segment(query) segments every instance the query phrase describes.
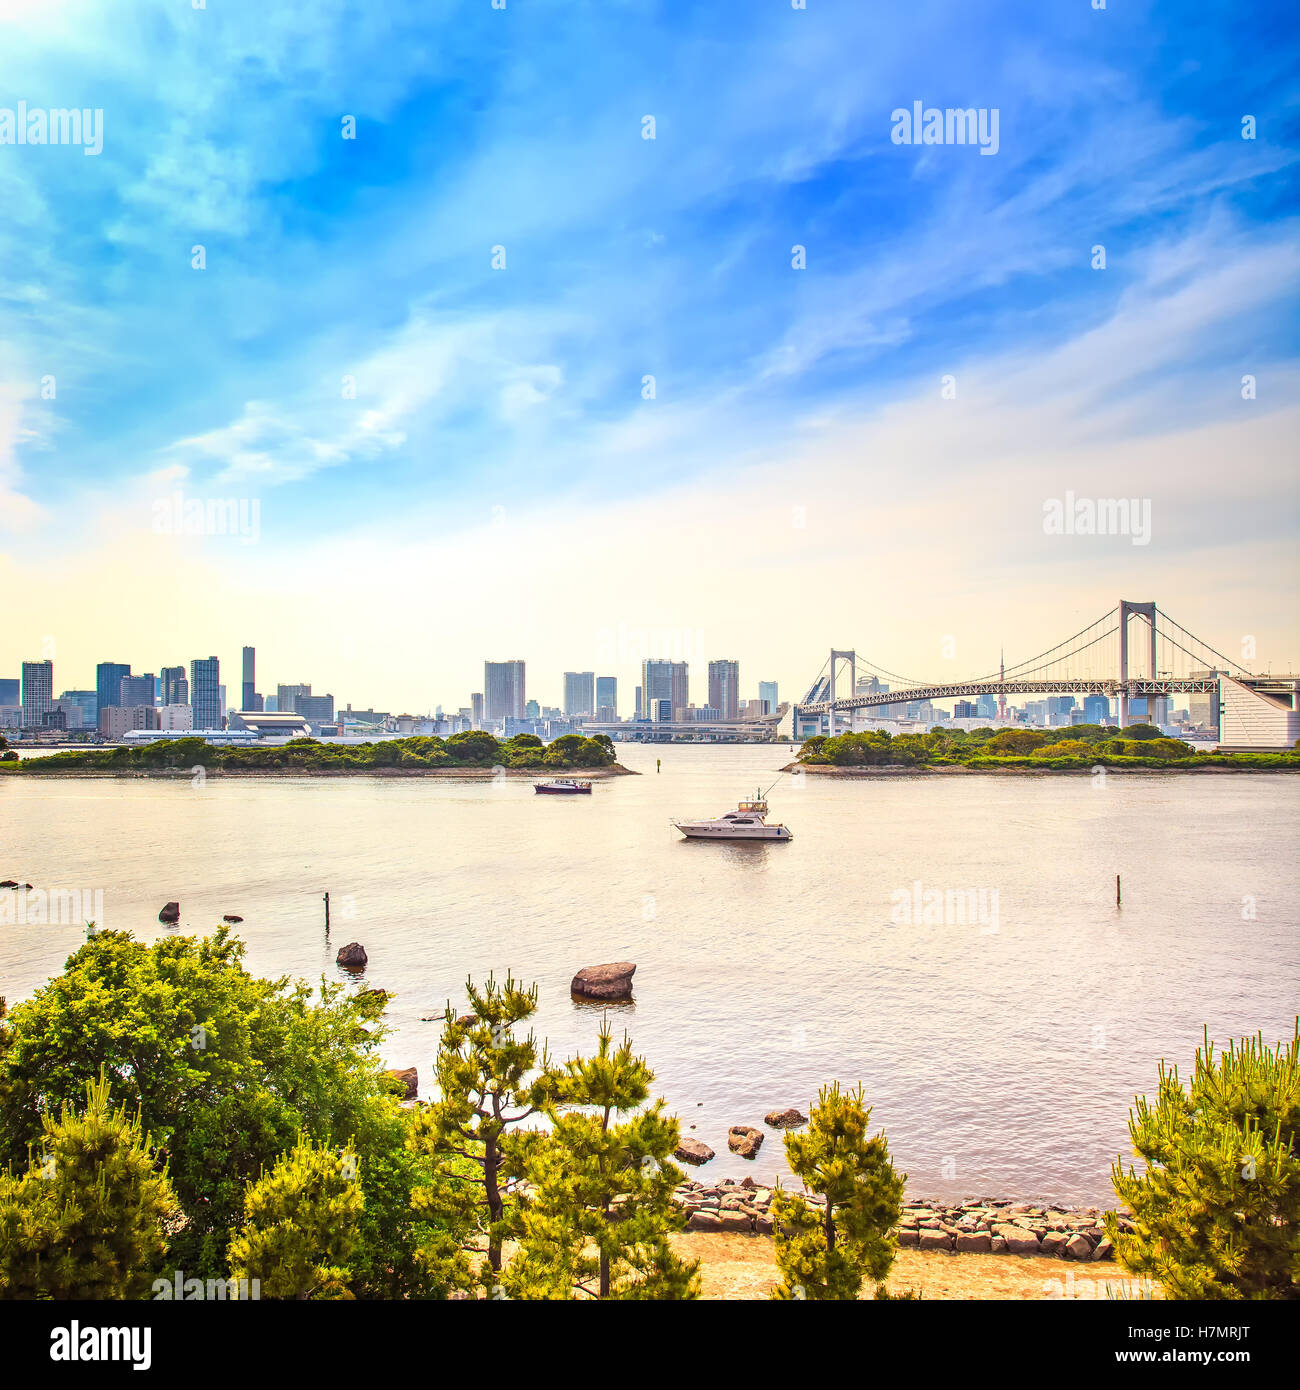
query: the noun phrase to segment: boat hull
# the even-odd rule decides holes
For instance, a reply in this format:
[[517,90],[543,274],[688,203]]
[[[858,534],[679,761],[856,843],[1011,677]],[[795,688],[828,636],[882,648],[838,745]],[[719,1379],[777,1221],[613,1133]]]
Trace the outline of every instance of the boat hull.
[[675,823],[675,828],[687,839],[722,841],[734,841],[787,842],[793,838],[792,833],[783,827],[763,827],[747,833],[739,828],[713,827],[706,825],[686,825]]
[[591,786],[579,787],[563,787],[535,785],[534,789],[537,794],[550,795],[590,795],[592,791]]

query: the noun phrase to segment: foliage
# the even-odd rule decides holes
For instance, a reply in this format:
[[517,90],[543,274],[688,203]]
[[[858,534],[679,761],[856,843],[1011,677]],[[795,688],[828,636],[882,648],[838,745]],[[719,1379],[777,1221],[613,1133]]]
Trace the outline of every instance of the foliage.
[[845,1093],[837,1083],[821,1091],[805,1132],[788,1131],[784,1139],[788,1163],[807,1190],[824,1197],[823,1205],[815,1206],[800,1195],[777,1190],[772,1207],[777,1263],[783,1280],[772,1295],[778,1299],[838,1300],[858,1298],[865,1277],[883,1284],[893,1263],[896,1247],[893,1231],[900,1217],[905,1177],[893,1169],[884,1132],[868,1137],[871,1108],[864,1106],[862,1087]]
[[520,1167],[531,1188],[520,1212],[519,1250],[503,1281],[511,1297],[538,1299],[594,1298],[637,1301],[691,1299],[699,1297],[698,1262],[680,1260],[667,1238],[686,1223],[671,1197],[683,1175],[671,1160],[679,1142],[678,1122],[663,1113],[663,1100],[645,1107],[653,1074],[626,1037],[615,1049],[607,1021],[601,1028],[595,1057],[568,1060],[544,1109],[552,1127],[549,1135],[524,1149]]
[[[536,985],[526,990],[510,976],[499,987],[491,974],[483,990],[466,981],[472,1012],[459,1018],[448,1003],[435,1069],[439,1100],[418,1111],[410,1142],[437,1163],[432,1185],[416,1194],[416,1210],[438,1228],[421,1253],[424,1262],[438,1282],[465,1289],[472,1283],[467,1251],[486,1236],[488,1261],[479,1278],[489,1293],[497,1286],[508,1223],[504,1187],[507,1131],[540,1110],[549,1095],[553,1079],[545,1052],[539,1050],[532,1033],[520,1040],[513,1030],[536,1011]],[[461,1160],[458,1165],[443,1162],[449,1157]]]
[[349,1263],[360,1243],[359,1219],[363,1206],[358,1157],[353,1150],[337,1151],[304,1141],[279,1158],[272,1169],[248,1186],[245,1198],[245,1223],[230,1245],[229,1262],[233,1279],[260,1279],[263,1297],[304,1300],[351,1298]]
[[1231,1045],[1217,1056],[1207,1034],[1196,1055],[1190,1086],[1184,1088],[1176,1069],[1160,1065],[1156,1102],[1137,1096],[1129,1125],[1134,1152],[1146,1162],[1145,1173],[1115,1163],[1111,1176],[1117,1196],[1132,1209],[1134,1232],[1125,1233],[1112,1212],[1107,1223],[1120,1260],[1132,1272],[1154,1278],[1173,1299],[1296,1299],[1300,1291],[1300,1019],[1291,1042],[1267,1048],[1261,1036]]
[[165,1171],[157,1170],[138,1116],[128,1117],[124,1107],[112,1108],[108,1081],[102,1076],[85,1087],[85,1108],[79,1113],[67,1103],[58,1119],[43,1114],[40,1145],[32,1148],[24,1176],[0,1173],[0,1298],[121,1299],[143,1297],[165,1254],[164,1224],[175,1214],[176,1200]]

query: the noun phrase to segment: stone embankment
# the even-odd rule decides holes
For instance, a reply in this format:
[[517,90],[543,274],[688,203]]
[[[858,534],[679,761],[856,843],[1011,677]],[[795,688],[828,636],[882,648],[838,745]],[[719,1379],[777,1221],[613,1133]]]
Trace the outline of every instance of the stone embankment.
[[[1066,1209],[1015,1203],[1008,1200],[988,1199],[956,1205],[917,1200],[905,1204],[898,1230],[899,1246],[958,1253],[1038,1254],[1078,1261],[1097,1261],[1113,1258],[1113,1245],[1105,1234],[1102,1211],[1098,1208]],[[747,1176],[744,1180],[725,1179],[713,1186],[691,1180],[678,1186],[673,1199],[688,1212],[688,1231],[772,1234],[771,1206],[773,1191]],[[809,1195],[806,1199],[818,1205],[821,1199]],[[1121,1216],[1121,1229],[1128,1225]]]

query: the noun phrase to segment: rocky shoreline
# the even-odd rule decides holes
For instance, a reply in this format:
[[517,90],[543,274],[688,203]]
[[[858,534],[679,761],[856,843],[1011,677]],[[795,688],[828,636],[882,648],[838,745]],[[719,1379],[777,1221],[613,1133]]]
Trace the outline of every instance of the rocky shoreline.
[[[987,1198],[956,1204],[916,1199],[905,1203],[897,1232],[898,1246],[953,1253],[1040,1255],[1081,1262],[1114,1259],[1114,1245],[1106,1235],[1101,1208],[1066,1209]],[[748,1177],[741,1180],[724,1179],[714,1185],[690,1180],[677,1186],[673,1200],[688,1213],[688,1231],[770,1235],[774,1224],[770,1209],[774,1190]],[[805,1193],[806,1200],[819,1205],[820,1197]],[[1128,1227],[1127,1217],[1121,1212],[1120,1229]]]

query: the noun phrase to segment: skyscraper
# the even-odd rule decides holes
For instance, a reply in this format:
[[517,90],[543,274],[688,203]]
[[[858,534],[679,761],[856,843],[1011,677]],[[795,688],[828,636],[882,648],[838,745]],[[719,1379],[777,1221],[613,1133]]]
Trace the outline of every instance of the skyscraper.
[[0,706],[11,707],[21,705],[20,678],[0,678]]
[[250,646],[244,646],[242,650],[242,687],[240,708],[244,710],[253,711],[255,703],[255,648]]
[[485,661],[484,704],[484,719],[489,723],[510,717],[521,719],[525,717],[526,696],[525,691],[525,663],[522,659],[502,662]]
[[765,705],[767,713],[775,713],[779,705],[778,694],[778,684],[774,681],[760,681],[758,688],[758,698]]
[[564,672],[564,711],[566,716],[591,716],[595,710],[595,676],[593,672]]
[[121,682],[123,678],[130,675],[130,665],[103,661],[96,666],[97,710],[121,705]]
[[22,724],[24,728],[41,728],[46,722],[46,717],[53,711],[53,669],[51,659],[40,661],[23,661],[21,667],[21,694]]
[[733,722],[739,718],[739,677],[738,662],[734,660],[719,660],[708,663],[708,707],[719,710],[722,721]]
[[481,729],[485,723],[484,710],[484,695],[480,692],[473,692],[471,696],[470,716],[472,728]]
[[193,728],[198,729],[215,729],[220,727],[221,710],[220,705],[220,682],[219,661],[216,656],[203,659],[195,659],[190,662],[190,681],[191,703],[193,710]]
[[595,713],[602,722],[611,722],[617,719],[617,677],[597,677],[595,684]]
[[656,720],[663,719],[666,708],[669,721],[675,717],[675,711],[689,704],[688,685],[688,663],[657,659],[647,659],[642,662],[642,704],[649,717]]
[[162,688],[161,701],[162,706],[179,705],[187,705],[189,701],[189,685],[184,666],[162,667],[161,676]]
[[277,685],[276,708],[278,712],[287,713],[302,713],[300,706],[301,701],[311,697],[313,687],[309,684]]
[[138,676],[128,675],[123,677],[120,684],[119,705],[123,707],[151,707],[155,706],[156,690],[155,676],[151,673]]

